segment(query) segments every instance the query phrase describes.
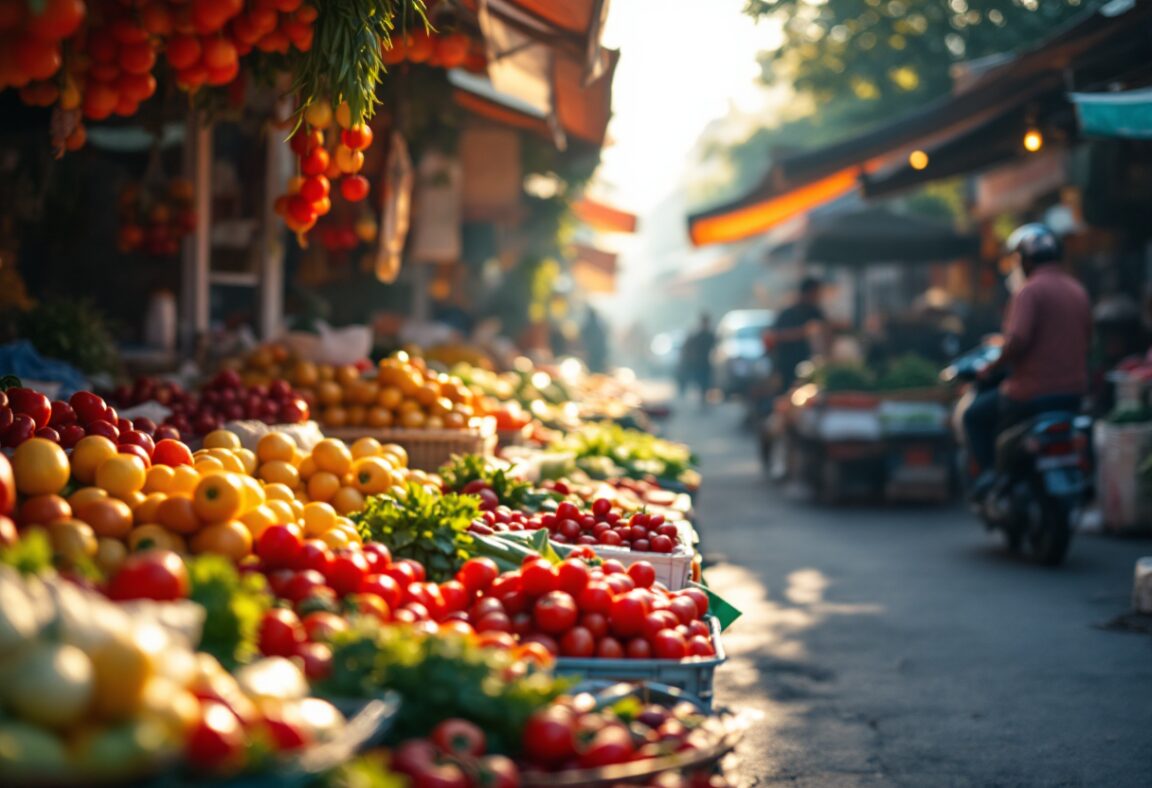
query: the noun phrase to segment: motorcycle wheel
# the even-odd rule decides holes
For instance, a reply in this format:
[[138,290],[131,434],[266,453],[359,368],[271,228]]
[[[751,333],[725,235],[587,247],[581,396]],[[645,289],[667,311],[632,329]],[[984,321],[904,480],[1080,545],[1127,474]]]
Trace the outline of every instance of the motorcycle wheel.
[[1043,490],[1035,490],[1039,519],[1033,523],[1028,535],[1028,544],[1031,556],[1043,566],[1058,566],[1065,560],[1070,544],[1072,534],[1070,509],[1062,502],[1051,497]]

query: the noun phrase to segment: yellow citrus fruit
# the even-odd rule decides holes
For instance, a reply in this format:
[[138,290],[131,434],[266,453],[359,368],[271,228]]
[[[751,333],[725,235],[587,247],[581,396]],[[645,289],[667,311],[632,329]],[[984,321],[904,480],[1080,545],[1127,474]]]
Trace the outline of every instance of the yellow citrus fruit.
[[352,455],[348,448],[341,440],[326,438],[318,443],[313,448],[311,456],[317,467],[321,471],[326,471],[340,476],[349,471],[352,464]]
[[271,432],[261,437],[257,445],[256,455],[261,464],[276,460],[292,463],[296,453],[296,443],[284,432]]
[[264,489],[266,498],[270,501],[274,500],[287,501],[294,500],[295,496],[292,488],[286,484],[273,482],[269,483],[265,482]]
[[233,450],[217,448],[209,450],[209,456],[219,460],[222,465],[226,470],[237,473],[244,473],[244,468],[242,463]]
[[336,524],[338,515],[334,508],[327,503],[314,501],[304,506],[302,516],[298,519],[302,521],[306,536],[318,536],[333,528]]
[[97,435],[90,435],[80,440],[73,448],[71,458],[72,475],[75,480],[83,484],[90,485],[94,483],[97,468],[104,460],[117,454],[116,445],[106,437]]
[[319,538],[327,545],[334,550],[348,547],[350,540],[348,534],[339,528],[334,528],[319,535]]
[[32,438],[26,440],[17,447],[12,459],[12,469],[17,488],[21,494],[32,496],[58,493],[68,482],[71,471],[68,455],[58,444],[43,438]]
[[303,481],[308,479],[317,472],[318,468],[310,454],[301,461],[297,467],[298,474]]
[[187,544],[181,535],[168,530],[160,525],[152,523],[137,526],[128,535],[127,542],[130,550],[137,551],[152,548],[166,549],[182,553],[187,552]]
[[68,497],[68,502],[71,507],[75,509],[90,501],[103,499],[109,497],[107,491],[102,488],[96,487],[83,487],[76,490],[72,495]]
[[310,499],[314,501],[330,501],[342,485],[340,478],[334,474],[326,471],[319,471],[308,480],[307,491]]
[[244,504],[244,496],[243,487],[238,476],[226,473],[216,473],[203,478],[197,486],[193,498],[194,508],[198,517],[205,521],[217,523],[234,519],[241,511]]
[[201,479],[201,475],[199,471],[192,466],[180,466],[175,469],[175,475],[169,493],[191,496],[194,492]]
[[346,487],[340,488],[331,500],[331,504],[338,514],[342,515],[358,511],[364,507],[364,497],[362,493],[354,487]]
[[142,490],[146,479],[147,469],[141,459],[133,455],[119,454],[107,459],[98,466],[96,474],[96,485],[108,491],[111,496],[122,499]]
[[252,534],[244,524],[235,520],[229,520],[222,522],[217,522],[205,527],[192,537],[190,545],[195,553],[215,553],[238,561],[251,553],[253,541]]
[[201,476],[217,471],[224,471],[226,470],[223,464],[217,457],[206,456],[199,459],[194,463],[193,467]]
[[284,524],[293,523],[299,518],[289,502],[283,500],[275,499],[267,502],[264,506],[274,513],[276,524]]
[[353,464],[352,473],[353,483],[359,491],[365,495],[373,495],[385,492],[394,482],[393,468],[383,457],[371,456],[359,459]]
[[240,461],[242,468],[242,472],[250,476],[254,475],[258,466],[256,454],[250,450],[245,448],[234,450],[233,455]]
[[207,449],[217,448],[234,449],[238,449],[242,447],[239,437],[233,432],[226,430],[216,430],[209,433],[204,437],[203,446]]
[[244,490],[244,502],[243,511],[247,511],[265,503],[266,497],[263,486],[258,480],[253,477],[240,474],[239,478]]
[[278,484],[293,489],[300,485],[300,475],[296,468],[288,462],[283,460],[272,460],[262,464],[258,470],[258,477],[267,483]]
[[134,510],[136,507],[144,502],[147,496],[142,492],[139,491],[129,494],[120,499],[121,500],[128,505],[129,509]]
[[407,451],[401,446],[397,444],[385,444],[382,450],[384,454],[393,458],[393,465],[398,468],[407,468],[409,464],[409,457]]
[[157,492],[148,494],[140,503],[132,507],[133,521],[138,524],[145,523],[153,523],[158,521],[157,514],[159,507],[164,501],[168,499],[168,496],[162,493]]
[[259,538],[260,534],[268,527],[281,522],[277,512],[268,505],[262,505],[254,508],[242,515],[239,519],[251,533],[254,540]]
[[358,544],[362,543],[362,539],[360,535],[356,530],[355,527],[350,524],[347,525],[341,524],[335,530],[345,533],[348,538],[350,544]]
[[172,532],[180,534],[188,534],[195,533],[201,527],[202,523],[196,512],[194,504],[192,499],[184,496],[173,496],[164,500],[157,508],[155,522]]
[[170,466],[160,465],[155,465],[147,470],[143,491],[146,493],[167,493],[172,490],[174,481],[176,477],[176,472],[174,468]]

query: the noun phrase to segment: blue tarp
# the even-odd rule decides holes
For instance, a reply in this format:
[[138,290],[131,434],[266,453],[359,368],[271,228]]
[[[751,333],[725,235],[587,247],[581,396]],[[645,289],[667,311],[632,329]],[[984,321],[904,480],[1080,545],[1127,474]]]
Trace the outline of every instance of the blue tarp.
[[19,340],[14,342],[0,346],[0,376],[13,375],[24,381],[60,382],[59,398],[65,399],[76,391],[90,388],[86,377],[74,367],[62,361],[42,357],[28,340]]
[[1085,135],[1113,137],[1132,139],[1152,139],[1152,88],[1127,91],[1089,94],[1083,93],[1070,93],[1069,97],[1076,107],[1082,131]]

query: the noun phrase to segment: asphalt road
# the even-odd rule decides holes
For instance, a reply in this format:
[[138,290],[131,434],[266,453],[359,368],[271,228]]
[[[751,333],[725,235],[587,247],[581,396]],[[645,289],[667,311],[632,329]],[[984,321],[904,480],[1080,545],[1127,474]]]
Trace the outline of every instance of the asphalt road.
[[746,613],[725,636],[731,660],[717,672],[716,703],[746,709],[757,717],[740,750],[738,774],[745,785],[872,786],[1152,786],[1152,636],[1102,630],[1097,625],[1127,611],[1134,563],[1140,555],[1152,555],[1152,541],[1078,534],[1066,565],[1053,571],[1015,560],[960,506],[822,508],[764,481],[751,436],[741,430],[736,410],[724,405],[701,415],[694,405],[680,407],[666,433],[692,444],[703,459],[704,485],[698,504],[709,582]]

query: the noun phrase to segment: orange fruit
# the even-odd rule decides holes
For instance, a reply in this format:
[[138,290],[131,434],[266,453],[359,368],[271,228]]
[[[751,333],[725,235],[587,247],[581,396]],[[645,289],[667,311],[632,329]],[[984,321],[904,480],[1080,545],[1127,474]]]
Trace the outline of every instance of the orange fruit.
[[201,479],[201,474],[192,466],[180,466],[175,469],[175,475],[169,493],[191,496],[194,492]]
[[242,559],[251,553],[253,541],[252,534],[244,524],[233,519],[208,525],[191,538],[190,545],[195,553],[213,553],[225,556],[235,561]]
[[304,506],[301,519],[306,536],[318,536],[334,528],[337,523],[338,514],[331,505],[321,502],[311,502]]
[[83,484],[90,485],[94,483],[97,468],[103,461],[117,454],[117,446],[105,436],[91,435],[80,440],[73,448],[71,458],[72,475],[75,480]]
[[12,458],[12,469],[17,489],[24,495],[34,496],[58,493],[68,483],[71,470],[68,456],[58,444],[42,438],[27,439],[17,447]]
[[291,372],[291,378],[292,382],[295,387],[310,387],[315,385],[319,380],[319,371],[314,363],[307,361],[297,361],[294,365]]
[[264,490],[267,501],[275,500],[286,501],[294,500],[295,496],[292,488],[285,484],[272,482],[264,484]]
[[171,491],[176,477],[176,472],[173,467],[164,465],[155,465],[147,470],[143,491],[146,493],[167,493]]
[[210,432],[204,437],[203,444],[204,448],[209,449],[215,448],[238,449],[242,447],[241,443],[238,436],[230,431],[221,429]]
[[249,530],[254,540],[258,539],[261,533],[268,527],[282,522],[277,512],[268,505],[261,505],[247,512],[239,518],[241,523]]
[[315,501],[330,501],[341,486],[341,479],[334,474],[326,471],[319,471],[310,478],[307,485],[307,491],[309,498]]
[[345,486],[340,488],[331,500],[331,504],[338,514],[342,515],[358,511],[364,507],[364,496],[357,488]]
[[318,469],[315,462],[309,454],[300,463],[297,467],[298,474],[302,480],[306,480],[316,473]]
[[228,473],[217,473],[203,478],[197,486],[193,498],[193,503],[197,516],[208,522],[221,522],[234,519],[241,511],[245,501],[243,487],[238,476]]
[[352,455],[345,442],[331,438],[325,438],[315,445],[312,450],[311,456],[319,470],[330,472],[338,476],[348,472],[352,463]]
[[208,456],[219,460],[224,469],[236,473],[244,473],[244,467],[242,462],[233,450],[217,448],[209,450]]
[[417,389],[414,396],[415,400],[422,406],[426,408],[432,407],[436,402],[440,395],[440,386],[436,383],[426,383]]
[[239,460],[241,466],[242,472],[250,476],[255,474],[258,464],[257,458],[255,453],[247,448],[242,448],[233,451],[233,455]]
[[332,549],[336,550],[348,547],[351,541],[348,534],[344,531],[338,528],[334,528],[319,535],[319,539]]
[[346,420],[347,426],[354,427],[361,427],[366,423],[367,413],[367,408],[362,405],[352,405],[346,408]]
[[320,411],[319,420],[323,426],[334,428],[346,427],[348,423],[348,412],[343,406],[329,406]]
[[394,410],[398,408],[404,398],[403,392],[397,386],[384,386],[379,392],[377,396],[376,403],[380,406],[388,410]]
[[383,452],[385,456],[391,456],[393,459],[393,466],[400,468],[407,468],[409,463],[409,458],[406,449],[398,444],[390,443],[383,446]]
[[401,414],[400,420],[400,427],[407,429],[422,429],[426,427],[427,419],[425,415],[419,410],[407,410]]
[[147,469],[141,459],[133,455],[117,454],[99,465],[96,474],[96,485],[107,490],[111,496],[122,499],[142,490],[146,481]]
[[197,515],[192,499],[184,496],[174,496],[166,499],[159,504],[155,513],[155,522],[172,532],[179,534],[188,534],[195,533],[201,526],[201,520]]
[[350,451],[354,460],[366,457],[378,456],[382,450],[382,444],[376,439],[372,437],[362,437],[354,442],[350,448]]
[[126,536],[132,528],[133,522],[132,510],[125,502],[114,498],[89,502],[74,512],[75,517],[89,525],[97,536],[120,539]]
[[258,480],[251,476],[241,475],[239,477],[244,493],[244,501],[242,511],[247,511],[265,503],[266,496],[263,487]]
[[391,465],[383,457],[377,456],[359,458],[354,464],[352,471],[353,483],[358,491],[365,495],[373,495],[382,493],[392,486],[394,479]]
[[181,553],[187,552],[187,545],[183,537],[156,524],[152,523],[137,526],[129,533],[127,541],[130,550],[135,551],[151,548],[157,548],[166,549]]
[[132,508],[133,518],[134,522],[138,524],[145,523],[154,523],[158,521],[157,514],[159,507],[169,497],[162,493],[151,493],[146,496],[143,501]]
[[296,444],[288,435],[282,432],[270,432],[259,439],[257,446],[256,455],[261,464],[276,460],[291,463],[296,455]]
[[88,502],[95,500],[105,499],[109,497],[107,491],[102,488],[96,487],[82,487],[74,492],[68,499],[69,504],[73,510]]
[[299,517],[289,502],[282,500],[269,500],[264,506],[272,511],[275,516],[275,524],[288,524],[295,523]]
[[318,385],[316,391],[318,404],[330,406],[338,405],[343,401],[344,393],[340,385],[334,381],[324,381]]
[[225,466],[218,458],[209,456],[203,456],[194,463],[193,467],[202,477],[216,471],[225,471]]
[[368,407],[365,419],[366,426],[378,429],[385,429],[392,426],[394,421],[394,417],[391,411],[379,406]]
[[283,460],[272,460],[263,463],[259,468],[257,474],[261,480],[269,484],[276,484],[290,489],[294,489],[300,486],[300,472],[290,463]]
[[335,370],[335,379],[337,383],[344,387],[349,387],[361,380],[361,374],[355,365],[340,365]]
[[72,519],[73,514],[72,507],[68,501],[57,495],[52,494],[36,496],[26,499],[20,507],[18,521],[24,525],[36,524],[45,525],[58,520]]

